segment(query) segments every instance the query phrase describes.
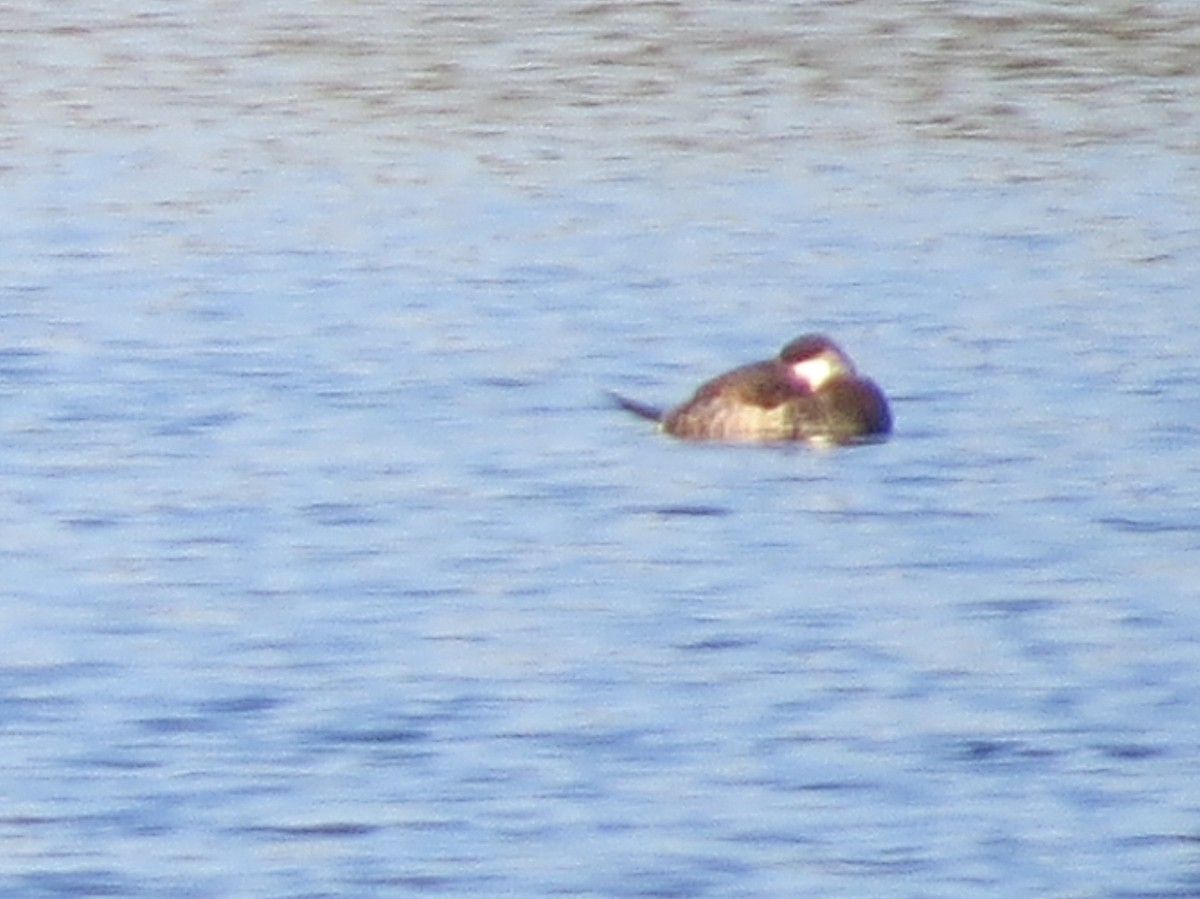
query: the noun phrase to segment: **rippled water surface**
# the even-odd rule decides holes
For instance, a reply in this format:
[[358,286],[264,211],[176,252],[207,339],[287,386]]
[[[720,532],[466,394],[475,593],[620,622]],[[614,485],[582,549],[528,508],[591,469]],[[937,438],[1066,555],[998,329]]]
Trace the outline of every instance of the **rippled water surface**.
[[[1,26],[0,300],[0,622],[0,894],[15,896],[250,896],[1184,897],[1200,895],[1200,253],[1200,15],[1191,2],[558,3],[8,4]],[[890,443],[841,451],[730,448],[676,444],[606,404],[606,388],[663,403],[809,329],[831,332],[891,396],[898,429]]]

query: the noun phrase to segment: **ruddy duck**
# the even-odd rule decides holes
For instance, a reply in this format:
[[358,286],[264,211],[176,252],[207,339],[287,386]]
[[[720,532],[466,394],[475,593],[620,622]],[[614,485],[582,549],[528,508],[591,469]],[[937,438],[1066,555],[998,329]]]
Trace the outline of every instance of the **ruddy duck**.
[[769,442],[792,441],[843,444],[879,439],[890,432],[892,422],[887,400],[874,382],[858,375],[849,357],[826,335],[808,334],[787,343],[776,358],[739,367],[701,385],[688,401],[667,412],[612,393],[613,399],[626,410],[659,423],[664,432],[683,439],[740,442]]

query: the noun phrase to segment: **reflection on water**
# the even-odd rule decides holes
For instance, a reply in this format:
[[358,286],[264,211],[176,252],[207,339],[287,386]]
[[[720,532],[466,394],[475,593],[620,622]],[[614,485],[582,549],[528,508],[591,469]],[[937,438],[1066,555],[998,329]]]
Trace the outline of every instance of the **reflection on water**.
[[[491,895],[1191,895],[1197,892],[1197,532],[1197,113],[1200,19],[1188,3],[1042,3],[391,4],[19,5],[4,14],[3,307],[0,311],[3,615],[0,892],[31,896],[390,895],[401,892]],[[848,452],[734,449],[669,442],[610,409],[604,389],[665,400],[808,329],[839,335],[895,401],[896,439]]]
[[203,14],[191,8],[147,13],[107,6],[41,7],[14,11],[3,37],[13,78],[5,115],[30,156],[40,149],[52,162],[74,152],[154,146],[168,134],[176,163],[232,173],[281,165],[320,166],[331,158],[355,160],[364,171],[405,178],[388,164],[418,147],[452,152],[533,186],[548,171],[598,165],[594,177],[611,178],[673,165],[778,166],[809,140],[834,140],[849,154],[860,141],[969,137],[1053,148],[1139,138],[1187,152],[1196,150],[1200,20],[1190,3],[1034,3],[1017,12],[1004,3],[751,3],[694,5],[674,3],[396,4],[364,2],[350,10],[307,4],[287,10],[223,3]]

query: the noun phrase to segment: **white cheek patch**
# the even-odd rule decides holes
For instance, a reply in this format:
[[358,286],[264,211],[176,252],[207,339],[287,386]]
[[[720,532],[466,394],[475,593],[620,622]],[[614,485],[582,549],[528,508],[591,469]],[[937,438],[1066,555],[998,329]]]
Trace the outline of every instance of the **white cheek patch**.
[[816,391],[827,381],[834,372],[833,366],[823,354],[793,364],[790,368],[793,378],[800,382],[807,384],[811,390]]

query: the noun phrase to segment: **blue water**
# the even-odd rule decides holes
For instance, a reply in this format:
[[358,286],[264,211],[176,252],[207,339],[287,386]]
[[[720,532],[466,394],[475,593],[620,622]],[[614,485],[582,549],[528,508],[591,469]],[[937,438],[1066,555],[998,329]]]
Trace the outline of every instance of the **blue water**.
[[[6,896],[291,897],[399,895],[717,897],[1200,896],[1200,428],[1200,261],[1196,21],[1187,4],[1156,4],[1144,17],[1094,4],[1027,3],[1022,16],[917,4],[572,5],[503,8],[371,4],[191,14],[163,8],[17,6],[0,41],[8,85],[0,235],[0,623],[0,893]],[[890,443],[839,451],[698,446],[673,442],[607,404],[606,388],[669,404],[715,373],[765,356],[808,329],[831,332],[891,397],[898,429]]]

